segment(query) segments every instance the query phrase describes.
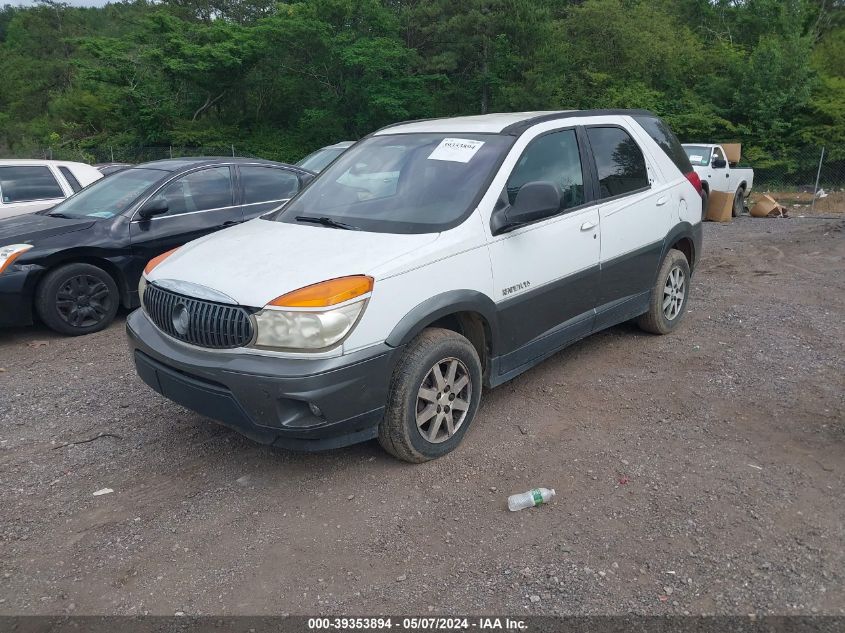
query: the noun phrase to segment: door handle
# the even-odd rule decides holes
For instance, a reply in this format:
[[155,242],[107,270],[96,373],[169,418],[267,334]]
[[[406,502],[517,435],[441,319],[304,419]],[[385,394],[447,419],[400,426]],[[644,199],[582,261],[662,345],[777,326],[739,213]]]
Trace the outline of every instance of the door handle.
[[668,197],[664,196],[661,196],[656,202],[656,206],[661,206],[665,204],[668,200]]
[[580,230],[583,231],[588,231],[594,229],[597,225],[594,223],[590,221],[586,221],[580,226]]

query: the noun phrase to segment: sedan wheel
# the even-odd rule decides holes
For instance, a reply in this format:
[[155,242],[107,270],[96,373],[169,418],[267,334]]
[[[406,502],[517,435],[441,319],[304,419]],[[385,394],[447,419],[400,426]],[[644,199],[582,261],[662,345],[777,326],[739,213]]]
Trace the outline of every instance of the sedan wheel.
[[57,268],[49,272],[40,283],[36,292],[35,305],[38,315],[47,326],[60,333],[70,335],[80,335],[92,333],[103,329],[113,321],[119,306],[119,294],[116,282],[106,271],[93,265],[82,263],[72,263]]
[[88,328],[98,325],[106,318],[109,313],[113,299],[108,288],[104,282],[90,275],[80,275],[68,279],[59,289],[56,295],[56,309],[61,319],[70,326],[76,328]]

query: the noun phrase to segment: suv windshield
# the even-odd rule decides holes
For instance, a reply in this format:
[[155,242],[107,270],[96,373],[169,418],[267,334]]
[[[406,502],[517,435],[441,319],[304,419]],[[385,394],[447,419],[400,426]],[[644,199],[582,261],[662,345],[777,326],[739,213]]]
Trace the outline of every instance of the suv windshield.
[[711,148],[706,146],[699,146],[685,145],[684,149],[692,165],[701,166],[709,166],[709,160],[711,152]]
[[280,212],[276,220],[290,223],[321,221],[322,225],[386,233],[427,233],[443,231],[456,225],[465,218],[487,185],[505,153],[514,141],[514,137],[494,134],[455,134],[415,133],[374,136],[366,139],[344,153],[323,172],[314,182]]
[[125,211],[144,191],[170,173],[158,169],[132,168],[111,175],[95,182],[51,209],[48,214],[72,218],[90,217],[95,218],[111,218]]

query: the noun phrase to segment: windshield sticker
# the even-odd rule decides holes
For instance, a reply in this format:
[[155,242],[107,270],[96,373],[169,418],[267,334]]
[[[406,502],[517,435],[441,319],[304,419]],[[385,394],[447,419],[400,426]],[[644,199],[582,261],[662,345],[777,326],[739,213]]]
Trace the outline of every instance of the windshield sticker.
[[700,155],[690,155],[689,157],[691,161],[696,161],[700,162],[702,160],[702,156]]
[[428,157],[429,160],[436,160],[468,163],[483,145],[484,141],[456,138],[444,138]]
[[98,212],[87,213],[87,217],[92,217],[103,218],[108,219],[113,217],[115,215],[111,212],[107,211],[102,211]]

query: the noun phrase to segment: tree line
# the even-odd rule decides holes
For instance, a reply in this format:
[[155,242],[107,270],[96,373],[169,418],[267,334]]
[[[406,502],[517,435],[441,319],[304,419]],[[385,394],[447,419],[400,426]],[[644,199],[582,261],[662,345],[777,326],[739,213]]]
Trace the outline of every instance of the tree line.
[[603,108],[647,108],[663,116],[684,141],[736,140],[744,143],[744,157],[756,167],[807,172],[819,155],[806,149],[826,145],[832,160],[845,160],[845,3],[841,0],[303,0],[295,3],[266,0],[137,0],[81,9],[48,0],[29,8],[5,6],[0,11],[0,153],[12,155],[48,145],[66,155],[84,156],[87,149],[109,145],[237,145],[253,154],[292,162],[318,146],[362,136],[381,126],[401,120],[502,111]]

